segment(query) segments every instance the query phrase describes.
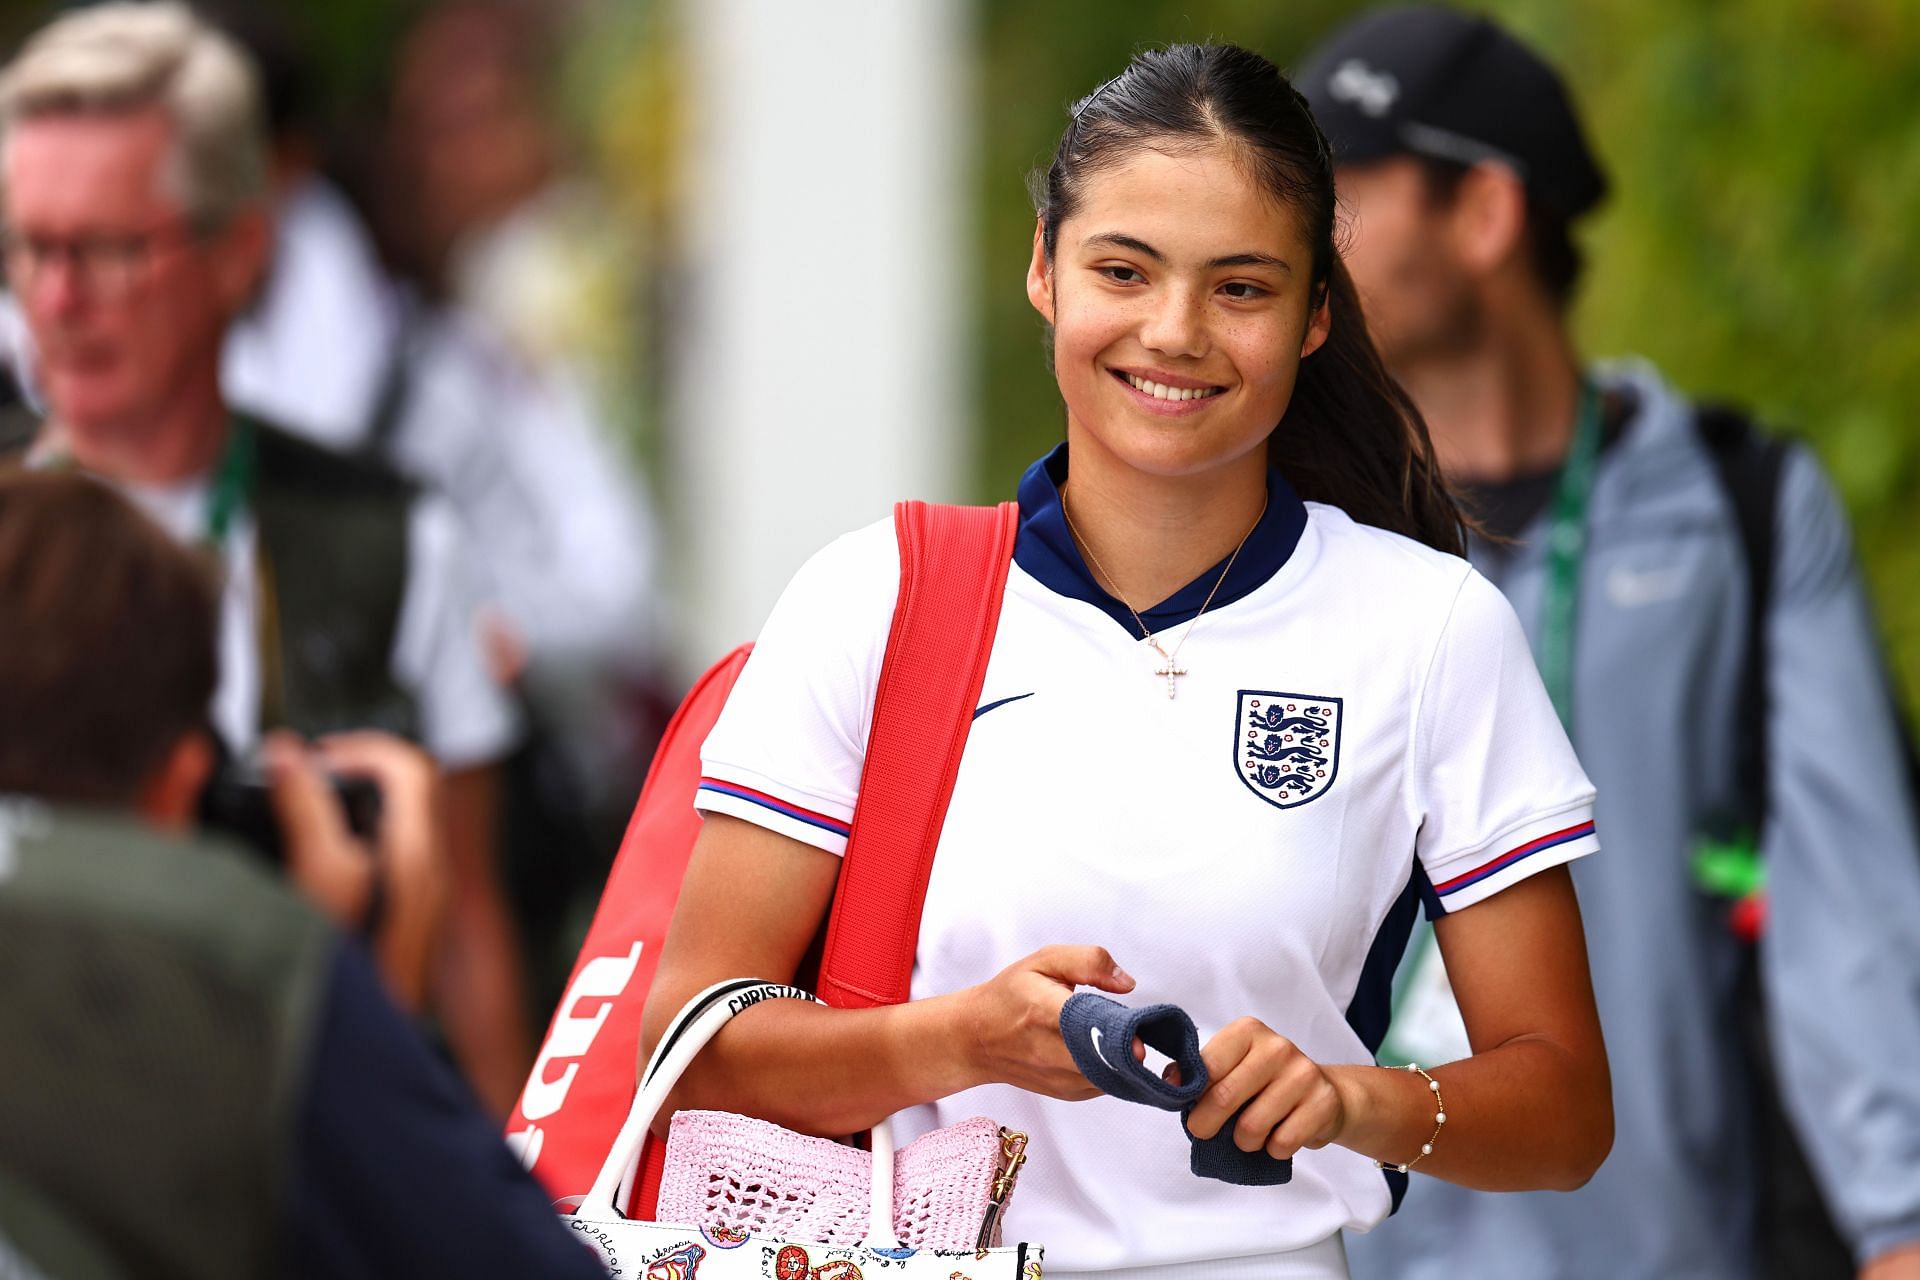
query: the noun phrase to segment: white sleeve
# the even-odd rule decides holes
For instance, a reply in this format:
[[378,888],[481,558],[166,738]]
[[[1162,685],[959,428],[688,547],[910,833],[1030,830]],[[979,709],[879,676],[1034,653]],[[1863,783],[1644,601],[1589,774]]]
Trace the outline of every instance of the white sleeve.
[[1585,776],[1547,695],[1518,619],[1501,593],[1477,572],[1468,572],[1456,596],[1421,693],[1413,731],[1409,791],[1418,824],[1417,854],[1441,907],[1450,912],[1469,906],[1527,877],[1598,849],[1593,820],[1594,788]]
[[508,527],[487,529],[501,604],[536,658],[555,663],[630,662],[653,655],[648,628],[656,595],[655,532],[652,513],[625,457],[613,446],[577,378],[559,365],[542,370],[516,368],[503,362],[495,380],[496,406],[509,479],[524,493],[521,503],[533,518]]
[[421,742],[444,770],[455,770],[496,761],[508,754],[519,730],[517,713],[509,695],[494,678],[483,653],[479,623],[480,599],[473,576],[475,566],[460,546],[460,524],[445,499],[429,496],[416,499],[410,516],[408,572],[392,661],[396,681],[414,696],[419,709]]
[[773,610],[702,751],[702,775],[695,807],[734,816],[838,855],[844,852],[858,792],[877,685],[898,590],[899,561],[890,519],[837,540],[810,559],[793,578]]
[[538,663],[629,662],[649,654],[656,597],[654,513],[626,458],[606,437],[579,379],[562,367],[529,368],[474,316],[444,311],[422,321],[414,347],[412,392],[392,449],[403,470],[451,496],[467,523],[488,598],[504,612]]

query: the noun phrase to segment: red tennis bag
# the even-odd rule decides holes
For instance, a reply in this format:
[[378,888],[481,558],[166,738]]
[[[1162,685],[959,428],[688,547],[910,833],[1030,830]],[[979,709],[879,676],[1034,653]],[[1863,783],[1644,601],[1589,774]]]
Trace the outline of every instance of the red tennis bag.
[[[973,508],[908,502],[894,509],[902,576],[878,690],[860,791],[825,936],[817,994],[836,1007],[864,1007],[905,1001],[930,867],[991,650],[1017,525],[1017,507]],[[693,801],[701,773],[700,750],[752,648],[743,644],[716,664],[690,690],[664,732],[569,982],[508,1125],[507,1142],[557,1199],[586,1193],[629,1110],[637,1081],[640,1018],[700,822]],[[649,1138],[628,1213],[651,1220],[664,1150]]]

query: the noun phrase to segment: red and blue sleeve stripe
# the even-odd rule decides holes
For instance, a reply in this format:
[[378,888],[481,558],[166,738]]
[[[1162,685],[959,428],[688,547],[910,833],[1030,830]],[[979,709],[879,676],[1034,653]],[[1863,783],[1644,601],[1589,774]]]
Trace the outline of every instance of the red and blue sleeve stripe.
[[797,821],[817,827],[842,837],[847,837],[850,832],[850,824],[788,802],[763,792],[719,779],[703,777],[697,789],[745,800]]
[[1589,821],[1545,835],[1514,848],[1473,869],[1434,886],[1434,893],[1441,898],[1477,883],[1537,853],[1591,836],[1595,833],[1595,822]]

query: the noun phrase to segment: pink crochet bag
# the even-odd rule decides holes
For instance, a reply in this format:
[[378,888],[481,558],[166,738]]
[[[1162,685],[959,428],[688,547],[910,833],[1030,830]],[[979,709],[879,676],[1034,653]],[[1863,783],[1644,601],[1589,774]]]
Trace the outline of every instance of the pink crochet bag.
[[619,1136],[585,1200],[566,1222],[617,1275],[666,1280],[755,1280],[949,1280],[956,1271],[979,1280],[1037,1280],[1043,1252],[1036,1243],[1002,1244],[1001,1218],[1026,1155],[1026,1139],[981,1116],[928,1133],[895,1153],[889,1121],[874,1126],[871,1152],[794,1132],[756,1118],[713,1111],[678,1112],[670,1124],[654,1222],[628,1218],[618,1211],[637,1173],[642,1140],[673,1087],[704,1045],[732,1016],[766,999],[815,999],[796,987],[745,979],[718,984],[692,999],[661,1037]]
[[[758,1118],[716,1111],[683,1111],[671,1121],[656,1215],[661,1219],[839,1244],[858,1244],[867,1232],[873,1175],[871,1153],[831,1140],[799,1134]],[[989,1216],[993,1188],[1002,1168],[1019,1160],[1026,1141],[983,1116],[924,1134],[895,1155],[893,1206],[895,1236],[904,1246],[963,1249],[1001,1244],[998,1213]],[[980,1238],[983,1223],[991,1221],[986,1241]]]

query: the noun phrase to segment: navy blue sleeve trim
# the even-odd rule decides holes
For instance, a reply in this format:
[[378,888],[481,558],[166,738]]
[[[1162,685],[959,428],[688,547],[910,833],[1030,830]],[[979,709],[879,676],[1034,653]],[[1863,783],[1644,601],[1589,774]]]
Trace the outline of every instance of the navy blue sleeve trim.
[[1430,919],[1445,912],[1432,910],[1436,902],[1430,881],[1416,858],[1408,882],[1388,911],[1370,947],[1345,1017],[1370,1053],[1377,1053],[1386,1036],[1391,1018],[1395,976],[1404,956],[1420,904],[1428,903]]
[[[1429,919],[1436,919],[1447,912],[1416,856],[1408,882],[1390,908],[1370,948],[1346,1018],[1369,1052],[1377,1054],[1391,1022],[1394,979],[1401,962],[1419,910],[1423,904]],[[1391,1198],[1390,1214],[1398,1210],[1408,1190],[1409,1176],[1390,1167],[1382,1170]]]

